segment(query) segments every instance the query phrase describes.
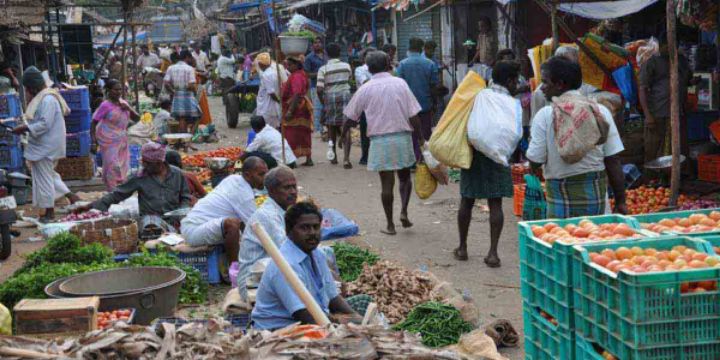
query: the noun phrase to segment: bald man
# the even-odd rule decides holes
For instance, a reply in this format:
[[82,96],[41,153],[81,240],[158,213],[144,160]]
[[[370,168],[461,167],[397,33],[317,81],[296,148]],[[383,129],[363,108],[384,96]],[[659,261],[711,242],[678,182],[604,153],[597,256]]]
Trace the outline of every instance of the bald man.
[[253,189],[261,190],[268,170],[266,163],[258,157],[248,157],[243,164],[242,175],[231,175],[227,177],[211,192],[197,202],[190,212],[181,222],[181,230],[188,244],[192,246],[208,246],[224,244],[228,258],[230,262],[237,261],[237,256],[239,249],[240,234],[250,218],[256,210],[255,195]]

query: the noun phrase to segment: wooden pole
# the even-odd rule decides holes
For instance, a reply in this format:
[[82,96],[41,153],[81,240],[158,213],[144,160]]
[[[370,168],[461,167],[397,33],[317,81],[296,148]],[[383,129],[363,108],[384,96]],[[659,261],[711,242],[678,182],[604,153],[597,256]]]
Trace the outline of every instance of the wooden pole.
[[256,223],[251,226],[260,240],[265,250],[273,260],[287,281],[304,304],[316,323],[319,325],[324,326],[330,323],[329,319],[320,307],[292,268],[287,262],[279,251],[275,244],[266,232],[261,224]]
[[[139,55],[137,51],[136,44],[136,30],[135,26],[131,26],[132,39],[132,43],[133,65],[133,73],[135,85],[134,89],[135,99],[135,106],[138,113],[140,112],[139,95],[139,88],[141,83],[138,72],[138,61]],[[131,19],[133,15],[131,12]]]
[[285,147],[285,135],[284,112],[284,108],[282,98],[282,84],[280,68],[280,53],[281,53],[278,33],[279,35],[279,19],[276,12],[275,0],[273,0],[271,5],[274,19],[275,19],[275,30],[276,36],[274,40],[275,63],[277,80],[277,96],[280,101],[281,115],[280,113],[281,139],[282,159],[283,165],[287,163]]
[[678,58],[676,36],[676,25],[675,4],[675,0],[667,0],[666,5],[667,35],[670,66],[670,98],[671,102],[670,107],[671,137],[672,160],[671,175],[671,193],[670,206],[676,206],[680,185],[680,123],[679,125],[680,115],[679,82]]
[[[126,82],[126,62],[127,36],[127,28],[126,25],[123,29],[123,40],[124,38],[121,56],[122,57],[121,62],[121,72],[122,94],[124,99],[126,95],[126,90],[125,86]],[[124,11],[123,16],[124,22],[127,22],[127,11]]]
[[95,82],[99,78],[98,74],[100,70],[104,67],[107,62],[108,56],[111,51],[115,46],[117,41],[123,30],[124,26],[121,26],[114,38],[111,44],[106,50],[104,54],[103,59],[99,67],[95,68],[94,75]]
[[558,49],[560,42],[559,36],[558,19],[557,9],[557,5],[554,1],[550,4],[551,8],[551,21],[552,35],[553,43],[552,45],[553,53]]

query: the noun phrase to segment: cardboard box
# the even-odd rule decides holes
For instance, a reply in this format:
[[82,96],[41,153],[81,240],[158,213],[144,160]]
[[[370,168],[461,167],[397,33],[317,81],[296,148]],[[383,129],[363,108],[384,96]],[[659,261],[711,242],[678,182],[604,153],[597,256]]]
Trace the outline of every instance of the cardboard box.
[[74,332],[85,332],[97,329],[97,314],[100,301],[98,296],[88,297],[62,299],[23,299],[14,307],[15,331],[16,335],[33,334],[50,334]]

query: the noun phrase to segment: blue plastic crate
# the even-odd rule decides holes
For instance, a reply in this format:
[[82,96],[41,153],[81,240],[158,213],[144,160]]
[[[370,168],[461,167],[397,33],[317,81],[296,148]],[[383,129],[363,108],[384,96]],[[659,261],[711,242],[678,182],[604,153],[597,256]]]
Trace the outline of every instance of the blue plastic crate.
[[[20,137],[14,134],[7,128],[0,128],[0,144],[5,145],[18,145],[20,142]],[[17,126],[17,121],[8,121],[3,123],[11,128]]]
[[708,141],[710,138],[710,134],[709,125],[719,117],[718,111],[701,111],[687,114],[687,137],[689,141]]
[[5,95],[0,95],[0,118],[11,118],[20,117],[22,114],[22,107],[19,96],[18,94],[7,94]]
[[62,96],[71,110],[90,110],[90,104],[89,89],[85,86],[75,88],[71,89],[64,89],[60,91]]
[[91,136],[89,131],[83,131],[85,132],[74,133],[70,133],[66,135],[66,156],[71,157],[77,157],[88,156],[90,152],[91,144]]
[[22,150],[19,146],[15,145],[0,145],[0,168],[7,169],[15,169],[22,168],[23,164],[23,154]]
[[178,253],[177,255],[179,260],[185,264],[190,266],[197,270],[201,273],[201,277],[210,284],[218,284],[222,281],[221,277],[219,264],[221,256],[224,252],[224,247],[220,246],[216,246],[206,252],[184,253]]
[[129,163],[131,168],[139,168],[140,166],[141,152],[141,146],[139,145],[130,145],[129,147],[130,159],[130,163]]
[[[720,269],[716,268],[634,274],[623,271],[615,273],[590,262],[589,253],[626,246],[626,242],[576,245],[573,261],[578,273],[574,279],[576,333],[592,341],[621,359],[716,359],[720,351],[720,294],[719,290],[694,293],[681,291],[682,284],[703,281],[720,281]],[[681,245],[709,254],[713,251],[706,241],[687,237],[668,236],[637,241],[632,246],[668,250],[675,246]]]
[[65,116],[66,132],[69,133],[75,133],[82,132],[90,130],[91,122],[91,117],[92,115],[90,109],[84,110],[77,110],[73,109],[69,115]]
[[543,317],[540,313],[540,309],[524,302],[523,303],[523,315],[525,342],[525,360],[545,360],[568,359],[575,359],[575,335],[574,331],[560,325],[555,325]]
[[563,227],[570,224],[577,225],[583,220],[587,219],[598,225],[610,223],[623,223],[639,231],[639,224],[629,217],[617,215],[587,217],[557,220],[545,220],[521,222],[518,226],[520,259],[521,293],[524,301],[543,310],[558,320],[560,324],[570,329],[574,329],[573,300],[573,276],[576,271],[573,267],[572,261],[573,245],[556,241],[552,245],[533,236],[532,226],[536,225],[541,226],[551,222]]

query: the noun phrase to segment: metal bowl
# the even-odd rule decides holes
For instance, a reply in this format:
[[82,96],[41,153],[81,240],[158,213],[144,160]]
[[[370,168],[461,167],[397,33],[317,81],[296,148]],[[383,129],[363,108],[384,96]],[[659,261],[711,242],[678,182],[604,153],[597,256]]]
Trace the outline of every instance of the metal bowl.
[[185,143],[191,141],[192,137],[192,134],[186,133],[177,133],[175,134],[164,134],[163,136],[163,140],[164,140],[169,144]]
[[[646,163],[644,167],[651,170],[663,170],[668,169],[672,167],[672,156],[665,156],[658,158],[647,163]],[[680,163],[683,163],[686,159],[684,155],[680,155]]]
[[229,158],[221,157],[209,157],[204,159],[204,161],[207,167],[211,170],[221,170],[226,168],[230,165],[231,161]]

